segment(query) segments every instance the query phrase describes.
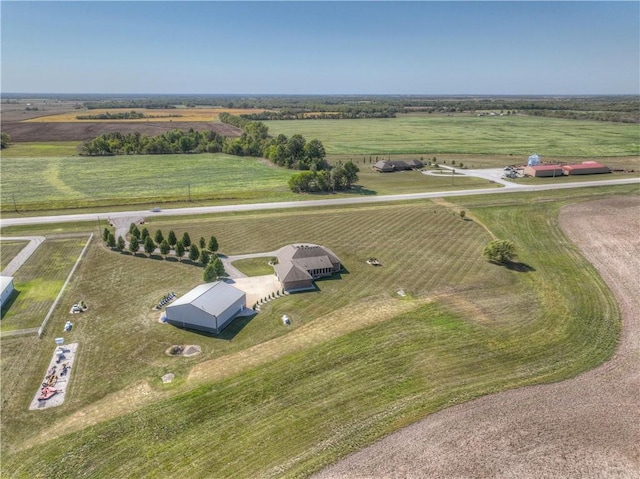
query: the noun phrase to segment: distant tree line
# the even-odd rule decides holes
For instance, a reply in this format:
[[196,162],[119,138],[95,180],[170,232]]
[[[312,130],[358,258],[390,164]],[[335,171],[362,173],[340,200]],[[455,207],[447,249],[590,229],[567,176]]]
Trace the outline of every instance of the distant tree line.
[[[270,110],[263,113],[259,112],[246,116],[248,120],[337,118],[362,118],[391,117],[397,114],[418,111],[436,113],[473,112],[485,110],[502,111],[515,111],[526,114],[536,111],[536,115],[560,116],[559,111],[584,112],[583,116],[568,114],[561,117],[606,121],[640,122],[640,99],[636,96],[482,96],[455,96],[451,97],[414,95],[328,95],[324,96],[304,95],[269,95],[259,96],[225,95],[162,95],[127,97],[123,98],[93,95],[56,95],[60,99],[83,101],[86,108],[174,108],[178,105],[190,107],[198,105],[261,110]],[[605,116],[602,112],[610,112]]]
[[172,117],[179,117],[183,116],[179,114],[171,115],[150,115],[133,110],[126,112],[120,112],[114,113],[108,112],[95,115],[77,115],[75,119],[82,120],[124,120],[147,119],[161,118]]

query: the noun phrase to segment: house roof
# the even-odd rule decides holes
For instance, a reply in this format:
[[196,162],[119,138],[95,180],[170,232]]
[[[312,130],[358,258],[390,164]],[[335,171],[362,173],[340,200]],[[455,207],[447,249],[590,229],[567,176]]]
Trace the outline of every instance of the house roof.
[[278,262],[274,268],[279,279],[283,282],[300,281],[313,279],[308,271],[320,269],[332,269],[340,266],[340,261],[334,253],[328,248],[314,244],[290,244],[280,249],[277,254]]
[[181,305],[189,304],[213,316],[218,316],[224,312],[229,306],[239,299],[244,297],[245,293],[221,281],[203,284],[197,286],[179,298],[171,304],[166,309]]
[[295,264],[291,262],[287,262],[285,263],[279,263],[274,266],[278,277],[282,282],[290,282],[307,280],[311,280],[312,276],[305,270],[301,268]]
[[378,169],[384,171],[392,171],[394,170],[394,166],[390,163],[386,161],[381,160],[381,161],[376,162],[373,167],[373,168]]
[[13,277],[5,276],[0,276],[0,291],[4,291],[11,283],[14,278]]

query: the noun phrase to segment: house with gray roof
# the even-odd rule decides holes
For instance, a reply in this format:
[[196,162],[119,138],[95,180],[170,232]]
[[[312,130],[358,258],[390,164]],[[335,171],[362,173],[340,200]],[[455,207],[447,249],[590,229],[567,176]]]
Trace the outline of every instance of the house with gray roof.
[[389,172],[409,170],[422,168],[424,166],[421,160],[413,159],[408,161],[400,160],[382,160],[375,163],[372,167],[375,171],[382,172]]
[[218,334],[245,308],[246,300],[246,293],[222,281],[217,281],[197,286],[193,289],[166,307],[165,313],[168,323],[181,328]]
[[294,291],[314,289],[313,281],[318,278],[330,276],[342,269],[340,260],[330,249],[316,244],[291,244],[280,249],[277,254],[277,263],[274,267],[276,276],[286,291]]

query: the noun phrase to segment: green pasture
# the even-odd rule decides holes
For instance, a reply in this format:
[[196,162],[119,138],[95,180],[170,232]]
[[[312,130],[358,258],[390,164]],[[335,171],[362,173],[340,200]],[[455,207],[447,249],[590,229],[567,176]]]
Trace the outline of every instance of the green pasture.
[[356,155],[411,154],[431,156],[441,154],[473,154],[514,155],[521,162],[534,152],[543,156],[589,158],[599,157],[636,156],[640,153],[640,138],[637,125],[523,116],[483,117],[414,114],[410,115],[400,115],[396,118],[344,120],[299,120],[265,121],[272,136],[283,134],[287,136],[299,133],[309,140],[315,138],[321,140],[329,155],[351,154]]
[[251,258],[234,261],[232,265],[247,276],[259,276],[273,274],[274,272],[273,266],[269,265],[269,262],[274,260],[277,258],[269,257],[262,257],[258,258]]
[[0,270],[2,270],[11,262],[28,243],[28,241],[0,241]]
[[1,194],[0,198],[3,211],[12,211],[15,203],[18,209],[41,209],[76,208],[106,205],[159,204],[169,202],[210,199],[244,202],[258,199],[262,200],[294,198],[287,185],[287,181],[293,172],[268,165],[260,159],[239,157],[221,154],[197,154],[191,155],[159,155],[96,157],[39,157],[25,158],[5,156],[2,160]]
[[[498,390],[571,377],[604,361],[614,350],[620,327],[616,304],[598,274],[561,233],[555,220],[561,206],[593,196],[636,191],[630,187],[554,191],[544,198],[531,194],[459,198],[452,209],[427,201],[332,208],[243,213],[194,218],[154,218],[147,227],[180,233],[188,230],[192,238],[217,236],[222,254],[234,254],[270,251],[291,242],[314,242],[328,246],[342,259],[346,270],[338,277],[319,281],[316,292],[291,295],[267,304],[256,318],[234,322],[219,338],[182,331],[160,322],[152,307],[169,290],[182,294],[201,281],[202,269],[193,265],[112,252],[94,242],[64,297],[84,299],[90,307],[67,338],[81,344],[71,390],[63,407],[34,412],[25,409],[53,351],[53,338],[69,316],[62,307],[52,316],[50,331],[40,343],[26,338],[3,338],[2,376],[17,379],[2,385],[2,475],[8,477],[150,477],[162,476],[217,477],[302,477],[386,434],[442,408]],[[341,314],[345,321],[356,321],[373,299],[391,307],[407,300],[411,310],[336,338],[313,343],[305,350],[274,356],[261,366],[248,366],[230,378],[194,387],[185,377],[197,363],[241,352],[252,346],[268,346],[268,340],[298,334],[329,315]],[[90,422],[71,433],[24,450],[20,447],[41,432],[79,414],[106,395],[145,380],[159,396],[157,401],[88,428]],[[480,251],[491,235],[476,221],[462,219],[454,211],[462,207],[497,235],[515,241],[524,271],[507,269],[483,261]],[[203,354],[190,358],[171,358],[163,352],[173,344],[200,344]],[[175,385],[163,386],[158,378],[169,371],[176,373]],[[383,262],[383,267],[370,267],[365,260],[373,256]],[[279,318],[285,312],[295,320],[285,328]],[[409,293],[405,300],[396,295],[399,288]],[[29,359],[20,352],[30,347]]]
[[82,142],[74,141],[60,141],[58,142],[13,142],[7,149],[2,151],[2,155],[3,159],[7,157],[12,158],[27,158],[50,157],[60,157],[77,156],[79,147]]
[[[14,275],[14,287],[17,292],[8,309],[4,310],[2,320],[0,324],[0,331],[4,332],[22,329],[36,328],[40,326],[63,285],[87,240],[87,237],[74,238],[48,239],[42,243],[25,263]],[[68,317],[68,311],[72,304],[82,298],[78,298],[68,305],[62,306]],[[56,333],[62,332],[61,328]]]

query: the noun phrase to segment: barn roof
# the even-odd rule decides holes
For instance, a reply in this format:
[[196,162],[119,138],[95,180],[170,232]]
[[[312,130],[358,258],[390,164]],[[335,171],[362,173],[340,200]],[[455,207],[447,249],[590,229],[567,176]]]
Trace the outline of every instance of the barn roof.
[[218,316],[224,312],[229,306],[239,299],[245,296],[245,293],[221,281],[217,281],[212,283],[208,283],[197,286],[179,298],[166,308],[170,308],[181,305],[189,304],[211,315]]
[[13,277],[5,276],[0,276],[0,291],[4,291],[11,283],[14,278]]
[[529,168],[531,168],[536,171],[543,171],[557,169],[561,169],[561,165],[538,165],[536,166],[529,166]]
[[607,167],[597,162],[593,161],[588,161],[590,162],[584,162],[580,164],[576,164],[564,165],[562,169],[573,170],[591,169],[598,168],[607,168]]

